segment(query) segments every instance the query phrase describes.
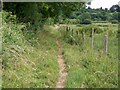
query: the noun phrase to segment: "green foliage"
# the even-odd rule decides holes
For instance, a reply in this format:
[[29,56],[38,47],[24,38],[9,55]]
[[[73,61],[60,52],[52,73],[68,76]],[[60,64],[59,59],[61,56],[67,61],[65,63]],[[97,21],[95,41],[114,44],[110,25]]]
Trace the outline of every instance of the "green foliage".
[[90,36],[90,35],[93,29],[94,31],[94,33],[97,34],[103,33],[105,30],[104,30],[99,27],[92,25],[87,25],[89,26],[84,26],[82,29],[82,31],[86,33],[86,34]]
[[[13,44],[13,43],[18,45],[25,44],[25,42],[23,42],[23,39],[24,37],[22,33],[21,29],[25,28],[25,24],[19,23],[21,24],[16,23],[17,21],[16,20],[16,16],[15,15],[11,15],[11,12],[7,12],[3,11],[2,14],[3,28],[4,26],[3,31],[3,43],[9,44]],[[9,24],[6,24],[7,23]]]
[[113,12],[119,12],[120,10],[120,9],[119,5],[112,5],[114,6],[110,7],[110,11]]
[[12,15],[12,12],[8,12],[2,11],[2,16],[3,22],[8,22],[6,23],[12,22],[16,22],[16,15]]
[[[57,47],[55,41],[54,35],[51,32],[50,28],[47,28],[48,32],[46,30],[42,31],[40,31],[35,34],[35,31],[30,30],[26,30],[28,29],[26,24],[20,23],[16,23],[17,21],[15,20],[11,22],[11,20],[9,20],[9,17],[8,18],[8,20],[6,20],[6,17],[10,15],[10,18],[13,16],[8,12],[3,11],[3,29],[0,33],[3,33],[3,38],[2,47],[3,49],[1,57],[2,57],[2,81],[3,79],[2,87],[5,88],[42,88],[46,87],[46,88],[50,87],[54,87],[58,77],[58,72],[57,53]],[[37,37],[38,40],[37,41],[35,37]],[[51,54],[52,52],[52,56]]]
[[[88,19],[90,20],[91,19],[91,17],[89,12],[85,12],[81,14],[81,17],[79,17],[80,18],[80,21],[82,23],[85,22],[85,25],[87,22],[86,20],[88,20]],[[90,21],[88,21],[88,25],[90,23]],[[86,21],[86,22],[85,21]]]
[[85,37],[86,36],[87,36],[91,37],[92,31],[93,29],[94,34],[99,34],[103,33],[107,31],[107,28],[103,28],[105,29],[99,27],[95,25],[82,25],[78,26],[77,24],[77,27],[80,27],[78,28],[77,29],[75,25],[75,27],[66,26],[66,29],[64,26],[64,29],[61,25],[61,28],[59,30],[61,34],[62,39],[68,43],[72,45],[75,45],[73,44],[78,45],[83,45]]
[[66,19],[62,21],[61,24],[79,24],[79,19]]
[[101,57],[101,59],[95,50],[94,52],[90,49],[89,51],[88,46],[85,51],[80,52],[79,49],[81,47],[76,47],[70,46],[66,44],[64,46],[64,53],[65,61],[67,65],[68,75],[66,86],[66,88],[73,88],[71,87],[82,88],[80,87],[85,88],[101,88],[114,87],[114,88],[118,86],[118,82],[117,73],[118,75],[117,69],[118,71],[117,63],[117,59],[111,60],[111,58],[103,58],[104,56]]
[[89,19],[85,19],[79,23],[84,24],[88,25],[86,24],[92,24],[91,20]]
[[93,26],[95,34],[100,34],[106,31],[106,30],[96,26],[94,28]]
[[[116,33],[118,30],[116,25],[111,24],[110,27],[108,27],[109,23],[100,23],[98,24],[102,26],[97,26],[97,24],[89,25],[81,25],[76,27],[75,25],[69,25],[70,29],[71,27],[70,31],[69,31],[65,33],[63,28],[61,31],[63,39],[62,43],[63,45],[64,55],[64,59],[67,66],[68,75],[66,84],[66,88],[74,88],[72,87],[79,88],[113,88],[118,87],[118,51],[117,53],[118,45],[118,40],[116,37]],[[85,36],[85,40],[81,39],[77,36],[74,37],[75,40],[76,41],[77,41],[75,38],[79,38],[79,42],[83,40],[82,45],[76,44],[72,44],[69,42],[65,42],[68,40],[72,40],[72,39],[69,35],[72,35],[71,32],[71,29],[75,30],[74,31],[73,37],[75,33],[75,31],[79,30],[81,34],[82,33],[84,32]],[[104,54],[104,32],[108,31],[108,51],[107,58]],[[94,29],[94,46],[92,50],[91,46],[91,39],[89,36],[91,33],[93,27]],[[82,27],[81,29],[77,27]],[[68,36],[67,34],[68,33]],[[63,37],[64,36],[66,37]]]
[[[104,43],[103,38],[104,40],[104,35],[102,34],[98,35],[95,35],[94,38],[94,50],[90,48],[90,43],[87,41],[90,41],[90,39],[87,35],[85,41],[84,40],[84,45],[80,47],[81,46],[73,46],[63,42],[64,46],[64,54],[65,62],[67,66],[68,75],[67,79],[66,88],[70,88],[74,87],[79,88],[107,88],[118,87],[118,62],[117,51],[113,52],[115,50],[117,50],[117,45],[114,44],[117,43],[117,39],[112,36],[109,36],[109,44],[108,57],[106,57],[105,58],[103,49],[104,47]],[[82,48],[83,50],[80,49]]]
[[54,2],[48,3],[49,2],[35,3],[23,3],[25,2],[20,3],[16,2],[18,3],[4,3],[4,8],[2,9],[9,11],[13,12],[12,13],[12,14],[16,14],[18,19],[19,19],[19,21],[25,22],[29,22],[36,25],[37,26],[39,26],[35,24],[38,24],[36,23],[43,24],[38,22],[40,22],[44,19],[45,20],[49,18],[50,17],[55,19],[55,20],[60,16],[58,15],[62,12],[64,15],[65,16],[69,16],[70,12],[71,14],[73,10],[79,10],[80,7],[84,5],[84,3],[82,2],[76,3],[60,2],[52,3]]
[[118,12],[114,12],[112,15],[112,20],[119,20],[120,19],[118,15],[120,14]]
[[116,8],[117,9],[111,12],[111,9],[109,10],[105,8],[106,9],[101,8],[95,9],[89,8],[91,7],[86,8],[84,7],[79,10],[80,11],[76,10],[71,14],[69,18],[80,19],[80,22],[82,22],[86,19],[91,19],[91,21],[106,21],[115,20],[113,19],[118,20],[120,19],[118,19],[119,17],[118,12],[119,14],[118,9],[119,11],[118,5],[115,5],[115,8],[114,6],[113,4],[113,9],[115,9]]
[[111,23],[114,24],[118,24],[118,20],[111,20]]
[[71,27],[63,28],[62,27],[59,29],[61,36],[61,38],[66,42],[72,45],[81,45],[83,41],[82,39],[83,37],[82,38],[82,33],[80,33],[80,31],[69,28]]
[[[92,8],[85,9],[85,7],[81,8],[85,3],[67,3],[63,2],[55,3],[49,3],[43,2],[41,3],[4,3],[4,7],[3,16],[3,31],[0,32],[3,33],[3,50],[2,54],[3,74],[3,88],[9,88],[7,87],[16,88],[33,88],[35,87],[40,88],[44,88],[44,87],[48,88],[55,87],[56,82],[58,78],[59,71],[57,60],[57,51],[56,38],[60,38],[62,42],[64,53],[64,59],[67,67],[68,75],[66,85],[66,87],[87,88],[94,88],[92,87],[101,88],[116,88],[118,85],[118,43],[118,39],[117,34],[118,30],[116,29],[117,25],[111,25],[111,27],[108,27],[108,23],[104,23],[96,25],[84,25],[65,25],[71,27],[66,29],[62,26],[49,26],[47,24],[52,25],[55,23],[59,23],[78,24],[79,21],[84,22],[85,20],[85,24],[91,23],[91,20],[103,21],[107,22],[107,20],[117,20],[116,16],[120,13],[111,12],[105,9],[99,8],[101,9],[90,9]],[[108,31],[108,53],[106,58],[104,52],[104,32]],[[91,33],[94,28],[94,46],[92,50],[91,46]],[[72,13],[73,10],[76,13]],[[59,28],[57,27],[61,27],[57,30]]]

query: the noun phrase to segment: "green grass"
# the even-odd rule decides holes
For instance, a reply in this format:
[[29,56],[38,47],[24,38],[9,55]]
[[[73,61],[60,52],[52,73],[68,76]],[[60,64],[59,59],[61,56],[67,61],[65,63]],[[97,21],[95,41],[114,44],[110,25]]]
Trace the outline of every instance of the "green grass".
[[83,86],[85,87],[92,88],[94,87],[99,88],[99,87],[104,88],[117,87],[118,85],[118,71],[118,62],[117,58],[108,58],[110,57],[105,58],[104,55],[100,56],[99,57],[99,53],[97,51],[93,51],[87,47],[86,50],[80,51],[80,48],[82,47],[74,47],[66,44],[66,46],[64,43],[64,55],[65,61],[67,65],[68,76],[67,79],[66,87],[72,88],[73,87],[79,87],[79,88]]
[[[64,50],[64,59],[67,66],[68,75],[66,84],[66,88],[74,88],[72,87],[78,88],[82,87],[87,88],[114,88],[118,87],[118,43],[117,45],[118,39],[114,34],[114,32],[112,35],[108,35],[108,55],[109,56],[105,57],[104,52],[104,33],[99,33],[101,34],[95,34],[94,39],[94,49],[91,49],[90,39],[91,38],[86,35],[86,39],[83,44],[84,45],[71,45],[67,43],[64,41],[62,41],[63,46]],[[114,30],[118,29],[117,28],[118,27],[113,27],[116,29],[112,29]]]
[[[58,48],[56,44],[56,39],[61,38],[61,42],[63,47],[63,53],[67,71],[68,73],[67,80],[65,86],[67,88],[81,88],[79,87],[86,88],[113,88],[118,87],[118,43],[118,39],[116,36],[117,29],[117,25],[111,25],[111,29],[107,29],[108,31],[108,55],[109,56],[105,57],[104,52],[104,32],[98,33],[100,34],[95,34],[94,39],[94,49],[91,49],[91,40],[89,36],[85,34],[85,40],[81,42],[83,43],[78,45],[74,44],[70,44],[65,41],[65,40],[69,40],[70,36],[70,35],[65,39],[63,38],[61,34],[63,34],[56,29],[60,28],[57,25],[53,26],[43,25],[45,26],[34,32],[34,28],[27,28],[26,24],[14,22],[4,21],[5,17],[10,13],[4,12],[3,13],[3,32],[1,31],[3,35],[3,47],[0,47],[0,49],[2,52],[1,57],[2,55],[3,71],[2,77],[3,81],[3,88],[36,88],[43,88],[48,87],[54,88],[58,78],[59,70],[57,60]],[[90,28],[89,25],[69,25],[72,29],[76,30],[80,30],[84,28],[85,27]],[[104,25],[99,23],[99,27],[104,29],[109,28],[107,25],[101,26]],[[79,41],[79,39],[76,34],[72,39]],[[14,18],[15,21],[15,15],[13,18]]]
[[31,88],[35,87],[33,88],[55,87],[56,82],[58,78],[59,70],[57,60],[57,51],[56,39],[54,33],[52,33],[52,30],[49,31],[50,28],[45,28],[43,27],[44,30],[38,30],[37,33],[33,33],[35,32],[31,29],[32,30],[27,30],[26,25],[22,23],[15,23],[9,22],[7,23],[3,22],[3,27],[4,25],[3,32],[3,52],[2,56],[3,68],[2,72],[3,70],[2,78],[3,82],[2,87],[5,88]]

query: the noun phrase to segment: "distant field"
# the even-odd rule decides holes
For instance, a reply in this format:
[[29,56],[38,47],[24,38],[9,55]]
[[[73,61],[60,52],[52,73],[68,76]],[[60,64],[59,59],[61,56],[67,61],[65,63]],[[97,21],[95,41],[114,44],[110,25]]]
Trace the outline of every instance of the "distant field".
[[76,30],[80,30],[84,27],[89,26],[94,26],[98,27],[102,29],[109,29],[113,31],[117,31],[118,29],[118,24],[104,23],[93,23],[92,25],[88,25],[74,24],[60,24],[61,26],[65,26],[66,25],[70,27],[71,29]]

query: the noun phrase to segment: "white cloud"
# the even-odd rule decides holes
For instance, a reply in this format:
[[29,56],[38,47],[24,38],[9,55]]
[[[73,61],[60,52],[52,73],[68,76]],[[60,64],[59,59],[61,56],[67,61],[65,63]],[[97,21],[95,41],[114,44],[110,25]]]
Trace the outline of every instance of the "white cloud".
[[93,0],[91,3],[90,7],[93,8],[100,8],[100,7],[104,8],[108,8],[108,9],[113,5],[118,4],[118,3],[120,0]]

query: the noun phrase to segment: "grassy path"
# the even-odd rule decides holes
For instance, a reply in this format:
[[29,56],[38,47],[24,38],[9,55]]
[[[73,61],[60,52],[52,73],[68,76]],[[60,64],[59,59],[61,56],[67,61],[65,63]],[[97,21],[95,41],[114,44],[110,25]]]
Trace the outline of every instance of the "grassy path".
[[59,76],[58,81],[56,85],[56,88],[64,88],[65,86],[66,79],[67,75],[66,68],[63,57],[62,52],[62,47],[60,43],[60,41],[55,42],[57,43],[58,47],[58,58],[59,70],[60,68],[59,72]]

